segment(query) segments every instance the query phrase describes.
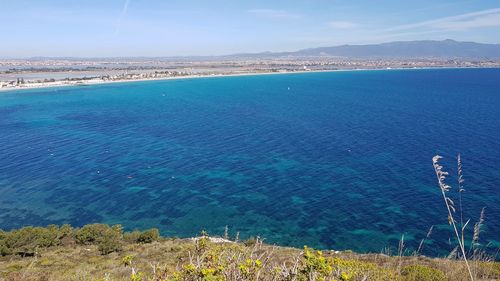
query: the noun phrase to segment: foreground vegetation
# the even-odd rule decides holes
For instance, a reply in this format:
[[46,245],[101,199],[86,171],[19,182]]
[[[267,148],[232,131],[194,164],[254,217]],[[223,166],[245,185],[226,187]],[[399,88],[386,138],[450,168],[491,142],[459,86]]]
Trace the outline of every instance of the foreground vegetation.
[[[28,227],[8,232],[0,231],[0,280],[194,280],[375,280],[470,280],[468,270],[462,260],[436,259],[419,256],[388,256],[380,254],[356,254],[351,252],[317,251],[307,248],[299,249],[266,245],[258,239],[252,239],[239,243],[220,238],[213,238],[204,233],[196,239],[172,239],[161,237],[156,229],[144,231],[123,232],[121,226],[110,226],[102,224],[91,224],[78,229],[68,226]],[[498,280],[500,276],[500,263],[475,261],[470,264],[475,280]]]

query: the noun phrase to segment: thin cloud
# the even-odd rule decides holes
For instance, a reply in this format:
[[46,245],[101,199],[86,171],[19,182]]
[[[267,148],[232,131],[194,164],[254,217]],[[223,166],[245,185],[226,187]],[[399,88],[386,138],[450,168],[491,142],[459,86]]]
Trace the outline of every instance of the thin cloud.
[[347,21],[331,21],[326,24],[331,28],[336,29],[351,29],[359,27],[359,25],[355,23]]
[[389,32],[394,31],[400,31],[418,29],[438,29],[444,31],[449,31],[464,30],[476,28],[489,27],[500,27],[500,8],[496,8],[454,16],[441,18],[432,20],[398,26],[384,30]]
[[248,10],[249,13],[253,14],[258,17],[272,19],[297,19],[301,18],[301,15],[295,14],[289,12],[284,10],[266,9],[251,9],[253,10]]
[[115,34],[118,34],[120,30],[122,23],[123,20],[127,13],[129,5],[131,0],[125,0],[120,16],[117,22],[115,30]]

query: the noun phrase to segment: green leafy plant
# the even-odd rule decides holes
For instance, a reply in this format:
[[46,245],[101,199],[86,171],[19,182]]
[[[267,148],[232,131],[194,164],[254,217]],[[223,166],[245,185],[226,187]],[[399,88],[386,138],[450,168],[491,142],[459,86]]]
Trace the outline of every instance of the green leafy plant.
[[402,273],[405,281],[446,281],[447,279],[444,273],[437,269],[422,265],[410,265],[403,268]]
[[140,233],[140,234],[136,241],[139,243],[151,243],[157,241],[160,237],[159,229],[153,228]]

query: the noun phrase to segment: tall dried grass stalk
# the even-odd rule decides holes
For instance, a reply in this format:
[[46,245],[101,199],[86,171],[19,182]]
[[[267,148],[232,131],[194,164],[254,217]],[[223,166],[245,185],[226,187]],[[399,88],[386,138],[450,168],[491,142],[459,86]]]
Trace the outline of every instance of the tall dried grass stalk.
[[459,199],[459,204],[460,218],[461,236],[462,244],[464,244],[464,235],[465,229],[468,223],[469,223],[469,219],[464,225],[463,215],[462,198],[462,194],[465,190],[463,186],[464,181],[462,169],[461,155],[459,154],[458,153],[457,160],[457,173],[458,189],[459,195],[458,193]]
[[[437,155],[432,158],[433,165],[437,178],[438,182],[448,214],[448,223],[452,226],[459,245],[460,250],[469,274],[472,281],[474,281],[474,279],[471,268],[468,262],[462,236],[459,232],[453,215],[456,211],[453,200],[445,194],[452,188],[445,182],[446,177],[449,173],[443,170],[443,166],[439,165],[439,160],[444,157]],[[461,227],[461,230],[462,235],[465,225]],[[459,165],[461,168],[461,161]]]
[[426,237],[421,240],[418,248],[416,252],[416,255],[420,255],[422,252],[424,245],[425,241],[430,238],[431,234],[432,236],[432,230],[433,232],[434,225],[432,225],[429,229],[426,235]]
[[485,208],[482,208],[479,219],[475,224],[474,226],[473,239],[472,237],[471,247],[473,251],[474,257],[477,253],[479,244],[479,238],[481,230],[481,227],[484,222],[485,214]]

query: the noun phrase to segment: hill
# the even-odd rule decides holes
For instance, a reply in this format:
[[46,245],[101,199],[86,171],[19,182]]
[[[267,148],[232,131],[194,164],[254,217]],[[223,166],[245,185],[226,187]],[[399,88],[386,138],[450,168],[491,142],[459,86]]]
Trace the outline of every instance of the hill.
[[393,58],[397,59],[426,58],[455,59],[471,59],[494,60],[500,59],[500,44],[487,44],[471,42],[462,42],[448,39],[441,41],[426,40],[418,41],[400,41],[377,44],[359,45],[344,45],[329,47],[310,48],[292,52],[268,52],[256,54],[241,54],[236,56],[270,57],[293,56],[299,57],[308,56],[322,56],[365,59],[370,58]]

